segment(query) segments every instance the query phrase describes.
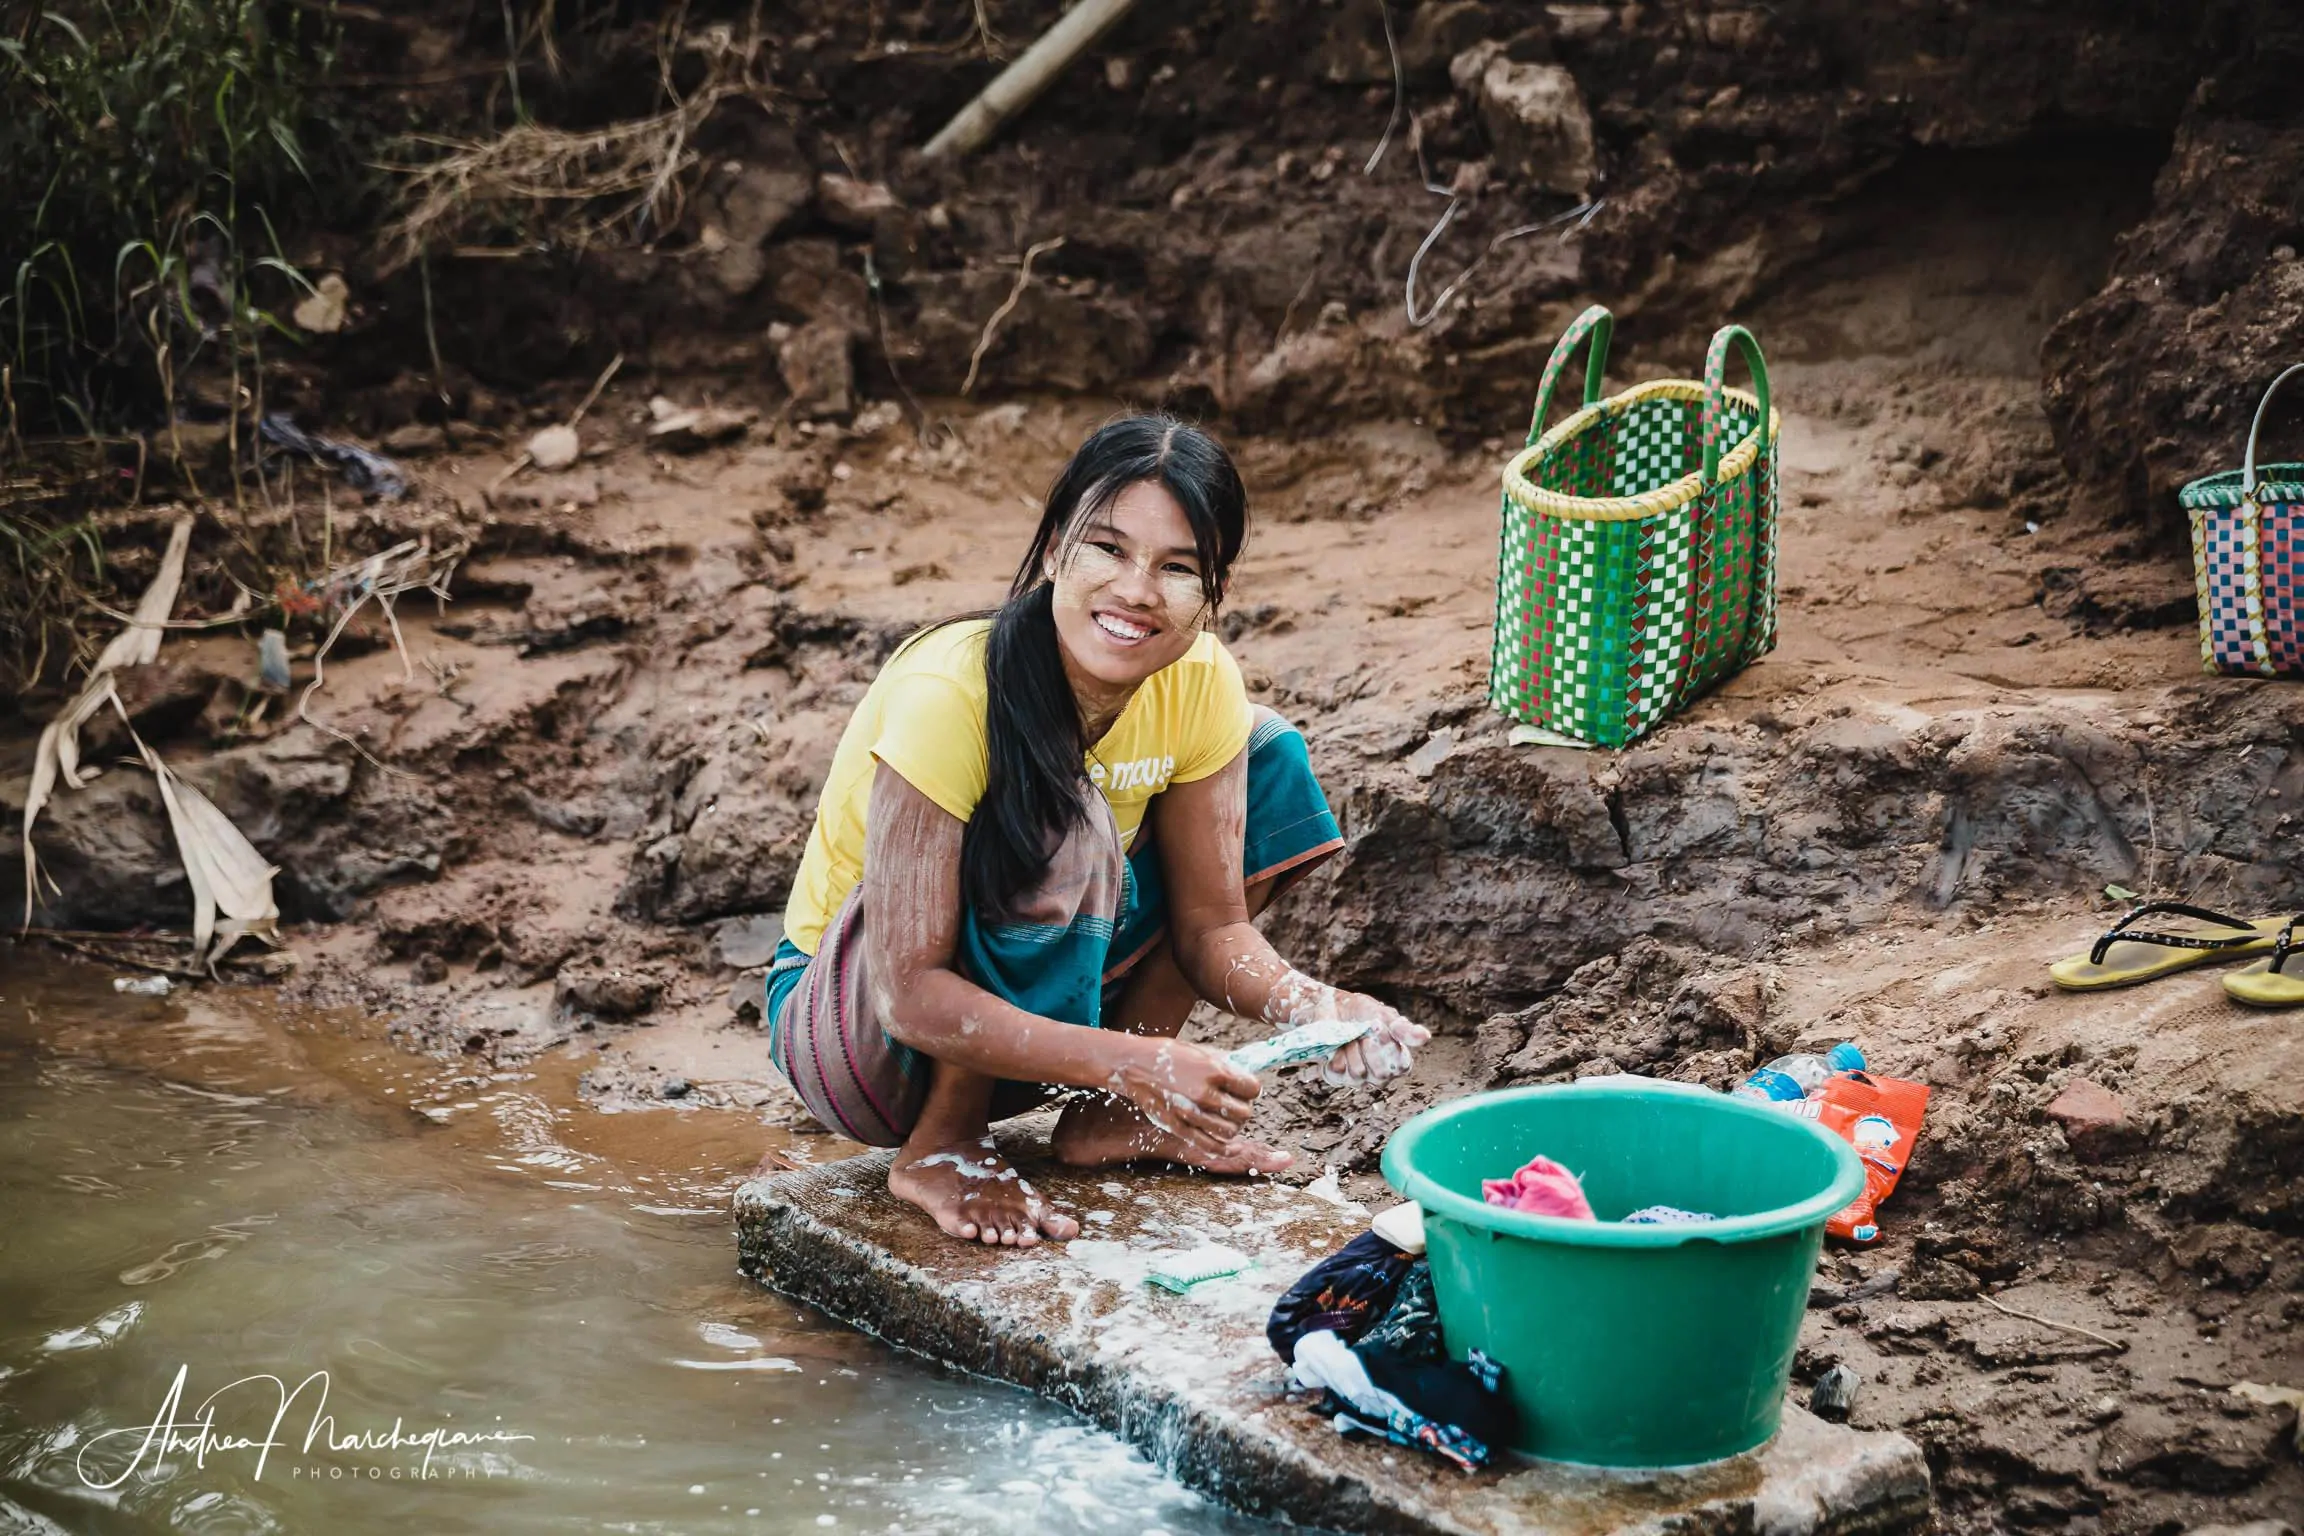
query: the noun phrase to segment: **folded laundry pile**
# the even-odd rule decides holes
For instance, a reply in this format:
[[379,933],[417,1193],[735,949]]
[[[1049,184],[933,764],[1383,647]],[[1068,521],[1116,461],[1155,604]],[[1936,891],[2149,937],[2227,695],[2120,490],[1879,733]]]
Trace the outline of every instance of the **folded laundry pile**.
[[1371,1230],[1308,1271],[1276,1304],[1266,1335],[1300,1386],[1323,1390],[1322,1406],[1340,1433],[1365,1433],[1408,1447],[1433,1451],[1469,1472],[1489,1463],[1492,1446],[1509,1440],[1517,1422],[1510,1399],[1502,1391],[1502,1368],[1476,1350],[1461,1364],[1447,1358],[1428,1261]]

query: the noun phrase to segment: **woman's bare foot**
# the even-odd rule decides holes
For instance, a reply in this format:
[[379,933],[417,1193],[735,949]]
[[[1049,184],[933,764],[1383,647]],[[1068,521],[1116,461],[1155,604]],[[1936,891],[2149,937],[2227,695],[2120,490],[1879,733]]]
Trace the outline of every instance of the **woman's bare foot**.
[[908,1144],[898,1151],[887,1178],[890,1193],[924,1210],[949,1236],[994,1246],[1035,1246],[1044,1238],[1061,1241],[1077,1236],[1080,1223],[1048,1204],[995,1148],[989,1137],[922,1149]]
[[1096,1095],[1067,1105],[1052,1136],[1052,1149],[1059,1160],[1072,1167],[1093,1168],[1135,1161],[1166,1161],[1221,1175],[1275,1174],[1293,1165],[1293,1154],[1244,1136],[1236,1138],[1215,1154],[1207,1153],[1156,1127],[1132,1105],[1112,1095]]

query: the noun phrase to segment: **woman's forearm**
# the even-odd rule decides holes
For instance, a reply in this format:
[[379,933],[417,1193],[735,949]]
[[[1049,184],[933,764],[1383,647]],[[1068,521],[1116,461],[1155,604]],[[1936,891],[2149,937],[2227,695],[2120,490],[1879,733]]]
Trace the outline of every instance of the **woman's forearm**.
[[1287,1027],[1335,1016],[1336,990],[1292,968],[1250,922],[1240,921],[1211,928],[1180,949],[1178,963],[1199,995],[1236,1016]]
[[1072,1087],[1104,1088],[1155,1044],[1136,1036],[1058,1021],[1028,1012],[983,989],[949,968],[925,969],[875,1001],[893,1039],[958,1067],[1005,1079]]

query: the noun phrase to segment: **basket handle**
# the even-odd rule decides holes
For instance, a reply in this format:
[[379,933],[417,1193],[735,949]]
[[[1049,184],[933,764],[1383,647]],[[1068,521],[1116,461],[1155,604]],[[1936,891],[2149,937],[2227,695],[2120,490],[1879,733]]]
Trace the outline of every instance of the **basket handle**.
[[1613,316],[1606,307],[1596,304],[1587,308],[1571,323],[1551,353],[1541,377],[1527,441],[1532,446],[1542,434],[1557,382],[1580,346],[1588,342],[1583,403],[1588,406],[1601,399],[1605,366],[1613,329]]
[[2244,496],[2252,498],[2257,488],[2256,456],[2258,437],[2266,413],[2274,396],[2289,379],[2304,373],[2304,362],[2288,367],[2272,383],[2261,400],[2251,426],[2245,450],[2242,491]]
[[1742,353],[1752,377],[1759,409],[1758,429],[1764,441],[1772,407],[1767,367],[1756,339],[1742,326],[1730,324],[1717,330],[1708,350],[1705,372],[1705,394],[1701,425],[1703,450],[1702,469],[1703,483],[1708,486],[1716,479],[1722,454],[1720,440],[1726,421],[1724,389],[1731,345]]

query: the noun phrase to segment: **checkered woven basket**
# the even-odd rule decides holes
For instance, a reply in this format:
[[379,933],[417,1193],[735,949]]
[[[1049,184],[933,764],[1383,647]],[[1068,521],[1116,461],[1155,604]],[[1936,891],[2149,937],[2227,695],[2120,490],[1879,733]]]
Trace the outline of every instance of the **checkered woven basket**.
[[[1770,407],[1766,366],[1754,338],[1740,326],[1723,327],[1709,347],[1704,380],[1654,380],[1602,401],[1599,394],[1613,322],[1607,309],[1593,305],[1569,327],[1544,368],[1526,448],[1509,462],[1503,476],[1503,525],[1490,696],[1494,708],[1515,719],[1577,740],[1617,747],[1642,736],[1701,692],[1773,647],[1776,627],[1777,415]],[[1543,426],[1556,384],[1581,347],[1586,350],[1584,407],[1547,432]],[[1731,350],[1741,351],[1753,377],[1755,394],[1724,387]]]
[[2243,468],[2195,480],[2183,488],[2179,498],[2190,520],[2203,661],[2207,670],[2269,676],[2304,674],[2304,519],[2304,464],[2256,464],[2257,441],[2270,401],[2286,381],[2304,374],[2304,363],[2280,373],[2259,404],[2246,444]]

